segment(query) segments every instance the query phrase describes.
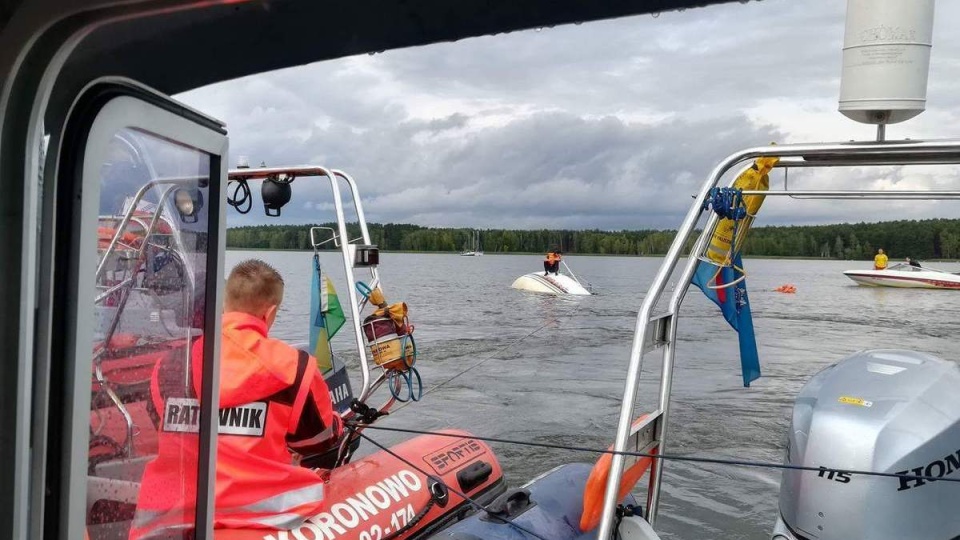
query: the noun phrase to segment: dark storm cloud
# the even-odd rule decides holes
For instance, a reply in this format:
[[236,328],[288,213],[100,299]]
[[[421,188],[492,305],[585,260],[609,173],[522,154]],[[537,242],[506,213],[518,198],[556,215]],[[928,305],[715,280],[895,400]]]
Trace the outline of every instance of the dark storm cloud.
[[[845,2],[767,0],[761,3],[737,4],[486,37],[316,64],[229,82],[184,94],[180,99],[229,123],[232,156],[247,155],[252,165],[317,163],[346,170],[358,178],[369,220],[435,225],[603,228],[675,227],[701,182],[717,161],[739,148],[768,143],[872,138],[874,129],[847,121],[837,111]],[[895,137],[953,137],[960,97],[960,36],[951,30],[960,4],[939,2],[926,115],[888,130]],[[881,208],[840,203],[796,204],[773,199],[764,209],[764,220],[771,223],[853,221],[956,214],[959,208],[953,203],[892,203]],[[795,177],[809,187],[871,187],[936,185],[941,189],[957,187],[955,168],[933,173],[891,167],[881,171],[843,170]],[[297,181],[295,200],[284,212],[284,222],[323,221],[333,217],[328,191],[320,182]],[[230,224],[265,222],[259,211],[242,218],[230,217]]]
[[[692,123],[677,120],[656,124],[628,122],[616,117],[585,118],[564,112],[542,112],[503,125],[459,133],[465,120],[458,115],[434,121],[409,121],[390,130],[354,133],[335,124],[315,131],[302,141],[287,141],[282,152],[301,156],[316,148],[344,157],[337,166],[352,172],[363,188],[368,219],[380,221],[406,220],[433,225],[455,225],[547,227],[657,227],[684,210],[690,199],[676,194],[693,194],[712,164],[741,146],[762,144],[780,137],[770,128],[750,128],[746,118],[725,117]],[[309,201],[312,205],[294,205],[286,212],[291,221],[309,220],[330,194],[305,181],[294,185],[298,201]],[[448,131],[459,132],[454,139],[443,136]],[[373,152],[379,159],[362,159]],[[742,129],[730,130],[730,125],[746,126]]]

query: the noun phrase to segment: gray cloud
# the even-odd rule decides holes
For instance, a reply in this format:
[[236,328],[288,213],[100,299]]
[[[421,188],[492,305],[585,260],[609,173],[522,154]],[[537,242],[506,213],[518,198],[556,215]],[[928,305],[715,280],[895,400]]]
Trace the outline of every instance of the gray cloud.
[[[738,4],[493,36],[326,62],[232,81],[182,94],[179,99],[226,121],[230,130],[232,159],[245,154],[253,164],[318,163],[350,171],[360,183],[369,220],[411,222],[428,225],[605,228],[675,227],[701,181],[717,161],[739,148],[772,142],[871,139],[873,128],[848,121],[836,112],[845,6],[843,2],[768,0],[760,3]],[[939,2],[926,114],[911,122],[888,128],[892,137],[945,137],[956,123],[960,77],[960,37],[949,28],[960,12],[960,4]],[[894,203],[881,207],[843,203],[793,204],[770,199],[761,221],[771,223],[807,223],[957,215],[957,203]],[[941,189],[956,187],[957,168],[940,168],[929,175],[918,170],[891,168],[880,171],[847,170],[795,176],[808,187],[910,185],[935,184]],[[331,220],[328,190],[320,183],[299,180],[294,186],[297,200],[285,210],[282,223]],[[258,210],[247,216],[229,218],[232,225],[267,222]]]

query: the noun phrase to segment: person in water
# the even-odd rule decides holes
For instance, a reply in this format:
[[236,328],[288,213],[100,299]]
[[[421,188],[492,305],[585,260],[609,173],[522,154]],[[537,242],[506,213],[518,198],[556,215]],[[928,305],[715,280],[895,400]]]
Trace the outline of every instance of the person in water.
[[878,249],[877,253],[874,259],[874,266],[875,270],[883,270],[887,268],[888,258],[883,249],[882,249]]
[[[269,335],[283,297],[284,285],[281,275],[267,263],[256,259],[242,262],[232,269],[226,283],[220,359],[219,432],[217,438],[214,529],[293,529],[318,512],[323,504],[324,481],[318,471],[297,465],[323,455],[336,448],[344,432],[341,418],[333,409],[332,398],[314,357]],[[155,422],[160,425],[158,457],[146,466],[130,540],[191,529],[195,515],[199,421],[188,411],[199,410],[200,382],[202,378],[204,341],[202,337],[191,347],[193,360],[187,368],[180,355],[171,355],[171,361],[160,361],[154,371],[150,390]],[[191,371],[187,388],[183,384],[186,369]]]
[[544,262],[544,276],[547,276],[549,273],[558,274],[561,257],[561,253],[558,248],[554,248],[547,253]]
[[909,258],[911,257],[906,257],[905,261],[912,267],[921,268],[921,264],[916,260]]

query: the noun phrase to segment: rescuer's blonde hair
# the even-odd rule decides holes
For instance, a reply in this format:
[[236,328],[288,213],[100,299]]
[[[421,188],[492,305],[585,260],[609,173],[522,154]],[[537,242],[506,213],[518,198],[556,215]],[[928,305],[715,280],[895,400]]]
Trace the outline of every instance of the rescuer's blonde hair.
[[238,311],[247,313],[258,317],[264,315],[271,306],[278,306],[282,301],[284,289],[283,279],[277,270],[262,260],[250,259],[237,264],[232,270],[227,280],[225,290],[225,306],[228,311]]

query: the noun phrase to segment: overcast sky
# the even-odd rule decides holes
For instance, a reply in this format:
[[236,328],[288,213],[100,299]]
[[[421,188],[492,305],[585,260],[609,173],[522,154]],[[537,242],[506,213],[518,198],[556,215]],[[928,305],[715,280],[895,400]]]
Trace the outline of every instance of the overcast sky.
[[[843,0],[765,0],[520,32],[340,59],[230,81],[176,96],[181,100],[228,123],[232,165],[242,154],[254,165],[318,164],[350,171],[360,184],[368,220],[440,226],[539,228],[676,228],[698,187],[715,163],[738,149],[759,144],[873,139],[875,128],[850,121],[837,112],[845,7]],[[913,120],[888,127],[888,138],[960,137],[960,34],[954,30],[960,17],[960,1],[938,1],[926,112]],[[960,217],[960,202],[795,202],[767,199],[758,224],[849,222],[931,217]],[[956,167],[790,173],[791,185],[807,187],[912,187],[960,188]],[[306,223],[333,220],[327,188],[300,179],[280,222]],[[278,221],[264,217],[257,192],[257,210],[244,217],[231,212],[229,225]],[[778,170],[770,182],[783,182]]]

